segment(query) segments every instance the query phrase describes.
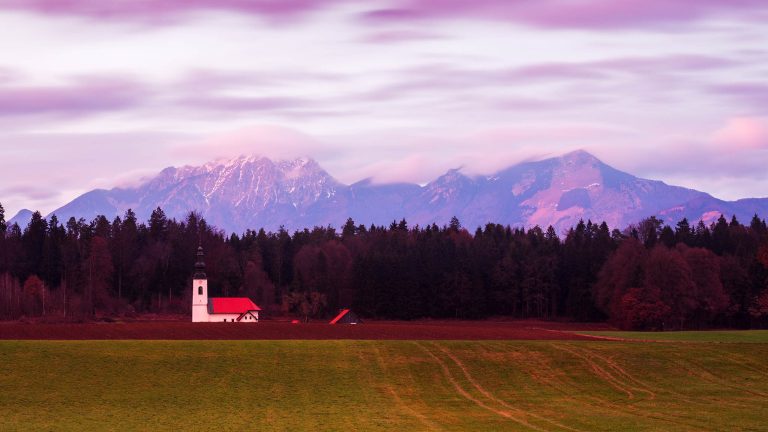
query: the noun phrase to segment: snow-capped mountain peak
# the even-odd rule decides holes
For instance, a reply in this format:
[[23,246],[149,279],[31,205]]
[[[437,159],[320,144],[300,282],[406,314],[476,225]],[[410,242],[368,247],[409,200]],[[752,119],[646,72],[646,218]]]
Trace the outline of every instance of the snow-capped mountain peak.
[[[488,175],[469,177],[456,168],[423,186],[404,183],[384,185],[361,181],[350,186],[338,182],[313,159],[306,157],[276,161],[259,155],[245,155],[209,162],[199,166],[168,167],[139,187],[89,191],[54,212],[62,222],[71,217],[91,219],[100,213],[108,217],[121,216],[131,207],[141,219],[147,219],[154,208],[161,207],[169,217],[183,219],[191,211],[198,211],[212,224],[227,231],[236,232],[264,227],[273,230],[283,226],[290,230],[328,225],[339,226],[350,216],[358,223],[387,225],[393,220],[406,219],[412,225],[445,224],[455,215],[464,226],[473,228],[490,222],[520,226],[555,226],[559,233],[583,219],[608,222],[609,226],[622,228],[645,217],[658,215],[672,224],[684,216],[694,220],[716,213],[734,214],[741,219],[747,219],[755,213],[768,214],[768,199],[756,199],[727,202],[716,199],[705,193],[636,177],[610,167],[586,151],[578,150],[558,157],[518,164]],[[25,225],[20,216],[17,221]]]

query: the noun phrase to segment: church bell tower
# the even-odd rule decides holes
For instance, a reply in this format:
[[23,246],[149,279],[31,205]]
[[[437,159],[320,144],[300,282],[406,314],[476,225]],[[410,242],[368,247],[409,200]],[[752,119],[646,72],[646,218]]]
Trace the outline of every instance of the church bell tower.
[[197,251],[197,260],[195,264],[195,271],[192,286],[193,291],[192,296],[192,322],[209,322],[207,283],[207,278],[205,272],[204,253],[201,245]]

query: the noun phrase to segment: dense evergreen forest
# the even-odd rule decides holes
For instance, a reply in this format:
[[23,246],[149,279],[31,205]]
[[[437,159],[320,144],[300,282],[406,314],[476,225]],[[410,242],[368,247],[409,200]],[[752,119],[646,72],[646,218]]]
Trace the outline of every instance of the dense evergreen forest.
[[228,236],[205,222],[197,213],[190,213],[183,222],[167,218],[159,207],[144,224],[131,211],[111,221],[102,215],[91,221],[46,219],[37,211],[27,226],[7,225],[0,205],[0,319],[78,320],[150,313],[189,313],[192,271],[198,244],[204,247],[211,296],[249,296],[270,315],[291,314],[320,318],[329,316],[342,307],[353,307],[363,316],[394,319],[506,317],[585,320],[607,320],[626,329],[686,329],[718,326],[759,328],[768,325],[768,232],[765,221],[755,216],[748,225],[721,217],[709,226],[684,220],[670,226],[653,217],[622,230],[612,230],[604,223],[581,222],[560,237],[552,227],[524,229],[490,223],[471,234],[454,218],[448,226],[409,227],[405,219],[386,227],[357,225],[350,218],[339,231],[326,226],[290,233],[282,229],[277,232],[253,231]]

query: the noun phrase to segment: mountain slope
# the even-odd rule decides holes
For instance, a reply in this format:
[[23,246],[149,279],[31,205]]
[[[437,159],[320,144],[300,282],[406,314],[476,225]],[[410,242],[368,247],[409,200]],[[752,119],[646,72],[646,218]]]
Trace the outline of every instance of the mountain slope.
[[53,212],[63,221],[71,217],[90,219],[100,213],[112,218],[132,208],[140,219],[146,219],[158,205],[171,217],[181,219],[190,211],[198,211],[212,224],[230,232],[242,232],[249,228],[274,230],[281,226],[291,230],[320,225],[340,226],[350,216],[358,223],[383,225],[404,218],[412,225],[445,224],[455,215],[470,229],[491,222],[521,226],[553,225],[559,233],[583,219],[608,222],[609,226],[622,228],[645,217],[656,215],[673,224],[682,217],[708,220],[725,213],[746,221],[754,214],[768,215],[768,199],[748,199],[731,202],[722,201],[703,192],[636,177],[608,166],[587,152],[575,151],[559,157],[515,165],[488,176],[466,176],[458,170],[451,170],[424,186],[405,183],[378,185],[367,179],[349,186],[338,182],[314,161],[306,158],[284,161],[273,161],[264,157],[244,156],[194,167],[167,168],[139,187],[90,191]]
[[9,227],[14,224],[18,224],[22,228],[28,225],[33,215],[33,211],[27,209],[23,209],[6,222]]

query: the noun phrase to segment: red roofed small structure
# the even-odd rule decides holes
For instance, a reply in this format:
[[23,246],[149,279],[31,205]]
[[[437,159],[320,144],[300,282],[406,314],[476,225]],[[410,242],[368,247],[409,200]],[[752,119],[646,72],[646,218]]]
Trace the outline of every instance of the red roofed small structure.
[[231,321],[236,322],[259,321],[258,312],[262,309],[246,297],[231,297],[223,298],[210,298],[208,302],[208,312],[210,317],[215,315],[214,319],[209,319],[209,321]]
[[241,313],[249,311],[260,311],[260,308],[248,298],[244,297],[224,297],[220,298],[210,298],[208,304],[208,310],[210,314],[224,314]]
[[198,247],[197,260],[195,267],[195,273],[193,279],[192,314],[192,322],[258,322],[260,307],[247,297],[230,297],[208,298],[207,287],[207,278],[205,274],[205,265],[203,261],[203,254],[202,247]]
[[362,322],[356,314],[349,309],[342,309],[338,315],[334,319],[329,322],[329,324],[357,324]]

